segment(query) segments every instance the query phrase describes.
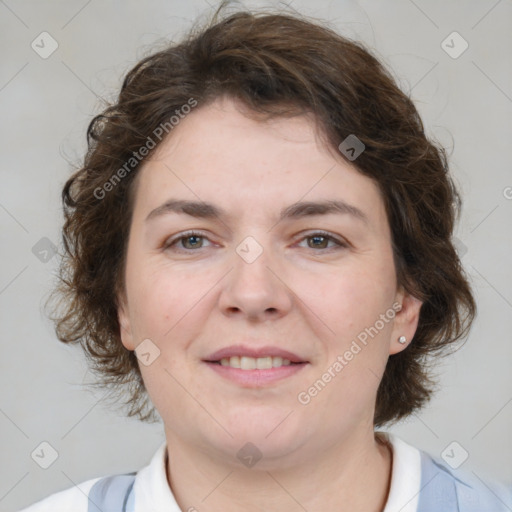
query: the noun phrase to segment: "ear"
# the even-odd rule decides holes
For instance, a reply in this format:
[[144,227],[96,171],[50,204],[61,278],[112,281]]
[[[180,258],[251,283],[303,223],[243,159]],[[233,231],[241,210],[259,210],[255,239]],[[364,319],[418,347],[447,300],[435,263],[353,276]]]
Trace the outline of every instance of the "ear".
[[133,338],[132,328],[128,308],[127,301],[124,293],[118,295],[118,305],[117,309],[119,325],[120,325],[120,333],[121,341],[123,345],[126,349],[131,351],[135,350],[135,346]]
[[[401,304],[401,308],[399,307],[394,319],[393,329],[391,336],[389,352],[390,355],[398,353],[405,349],[412,341],[417,328],[420,316],[420,312],[423,302],[405,291],[401,288],[397,293],[395,299],[395,304]],[[397,340],[403,335],[406,339],[405,343],[401,343]]]

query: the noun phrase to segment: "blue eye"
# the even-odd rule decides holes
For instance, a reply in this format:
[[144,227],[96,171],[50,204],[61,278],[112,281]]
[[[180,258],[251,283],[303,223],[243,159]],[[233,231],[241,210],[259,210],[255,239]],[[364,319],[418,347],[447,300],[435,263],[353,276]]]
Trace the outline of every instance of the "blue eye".
[[[172,240],[169,241],[164,244],[164,249],[172,249],[181,252],[190,252],[204,248],[204,241],[209,239],[201,233],[196,231],[189,231]],[[328,249],[348,247],[348,244],[325,232],[315,232],[303,238],[300,241],[311,240],[312,244],[308,244],[307,248],[314,249]],[[334,246],[327,246],[330,243],[334,244]]]
[[341,247],[348,247],[348,245],[329,234],[324,232],[315,232],[303,238],[302,240],[313,240],[313,245],[308,244],[308,248],[317,249],[330,249],[324,244],[326,243],[333,242],[336,246]]
[[[197,240],[208,240],[202,233],[191,231],[183,234],[177,238],[165,244],[164,248],[167,249],[172,247],[183,241],[182,247],[176,250],[189,251],[196,249],[200,249],[204,247]],[[187,243],[189,245],[187,248]]]

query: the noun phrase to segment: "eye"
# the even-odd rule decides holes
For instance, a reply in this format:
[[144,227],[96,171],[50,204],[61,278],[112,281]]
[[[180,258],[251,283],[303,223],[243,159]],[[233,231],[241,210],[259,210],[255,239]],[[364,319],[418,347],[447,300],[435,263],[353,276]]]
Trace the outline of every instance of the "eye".
[[329,249],[334,247],[327,247],[328,242],[332,242],[338,247],[348,247],[348,244],[325,232],[315,232],[303,238],[302,240],[311,240],[313,244],[308,244],[308,248],[319,249]]
[[190,232],[183,233],[178,237],[173,239],[166,242],[165,243],[163,248],[167,250],[181,243],[181,247],[177,247],[176,251],[189,252],[193,250],[203,248],[202,241],[207,240],[207,239],[202,233],[195,231],[188,231]]
[[[209,239],[202,233],[195,231],[190,231],[181,234],[173,239],[166,241],[163,247],[166,250],[171,249],[180,252],[192,252],[192,251],[204,248],[204,241]],[[319,231],[306,236],[301,239],[301,242],[311,240],[311,243],[308,243],[308,248],[315,249],[331,249],[348,247],[348,244],[328,233],[327,232]],[[334,244],[334,246],[327,246],[330,243]]]

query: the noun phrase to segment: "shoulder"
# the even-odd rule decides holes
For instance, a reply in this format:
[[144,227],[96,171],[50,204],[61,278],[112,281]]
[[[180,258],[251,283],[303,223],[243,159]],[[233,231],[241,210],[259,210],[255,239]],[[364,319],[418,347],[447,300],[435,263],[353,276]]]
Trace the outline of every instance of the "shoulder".
[[87,512],[89,502],[88,498],[91,488],[102,478],[94,478],[59,492],[52,494],[41,500],[19,511],[20,512],[68,512],[72,510],[75,512]]
[[[138,471],[109,475],[88,480],[62,491],[52,494],[18,512],[107,512],[113,510],[151,510],[147,506],[147,502],[151,500],[156,491],[166,493],[172,496],[167,484],[165,470],[166,442],[160,445],[149,464]],[[137,499],[134,494],[138,494]]]
[[424,451],[420,451],[421,457],[421,487],[417,512],[433,512],[446,507],[448,503],[452,505],[454,510],[461,512],[506,512],[512,510],[512,486],[507,486],[503,483],[483,478],[473,471],[452,469],[440,459],[433,457]]
[[399,437],[389,432],[378,432],[382,436],[390,442],[393,448],[393,465],[391,485],[387,506],[384,512],[395,512],[399,510],[403,512],[437,512],[441,511],[474,512],[512,512],[512,485],[506,485],[502,482],[493,481],[480,472],[462,468],[453,468],[448,464],[449,460],[438,458],[406,442]]
[[92,479],[60,492],[53,494],[42,500],[19,512],[68,512],[72,510],[74,512],[104,512],[112,510],[125,510],[128,501],[132,494],[132,490],[136,476],[136,472],[117,474],[109,476]]

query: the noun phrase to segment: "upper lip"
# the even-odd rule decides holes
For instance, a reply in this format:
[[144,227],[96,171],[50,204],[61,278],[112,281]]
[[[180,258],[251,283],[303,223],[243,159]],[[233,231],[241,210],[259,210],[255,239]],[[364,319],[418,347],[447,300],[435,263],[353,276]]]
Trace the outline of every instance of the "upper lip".
[[229,358],[233,356],[242,356],[256,358],[260,358],[268,356],[275,357],[281,357],[295,363],[309,362],[294,353],[275,346],[265,346],[257,348],[240,345],[232,345],[216,351],[208,356],[204,361],[213,362],[217,362],[224,358]]

